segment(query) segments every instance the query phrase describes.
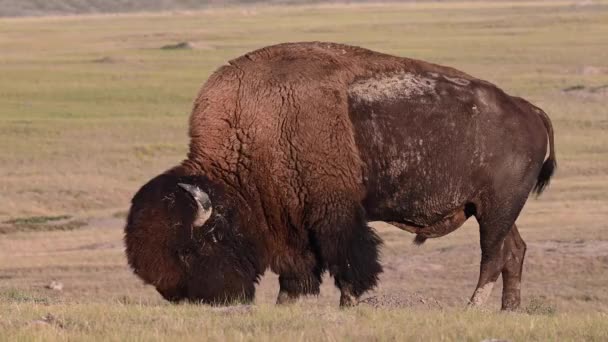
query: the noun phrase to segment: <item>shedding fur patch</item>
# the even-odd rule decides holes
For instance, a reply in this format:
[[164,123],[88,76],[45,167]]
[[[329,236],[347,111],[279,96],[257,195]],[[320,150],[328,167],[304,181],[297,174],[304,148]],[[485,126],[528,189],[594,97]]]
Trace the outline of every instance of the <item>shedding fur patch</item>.
[[375,77],[358,81],[352,84],[349,88],[349,94],[353,99],[364,102],[370,102],[389,101],[402,98],[407,98],[425,95],[426,94],[435,94],[436,80],[426,77],[408,72],[402,72],[393,74],[385,75],[379,77]]

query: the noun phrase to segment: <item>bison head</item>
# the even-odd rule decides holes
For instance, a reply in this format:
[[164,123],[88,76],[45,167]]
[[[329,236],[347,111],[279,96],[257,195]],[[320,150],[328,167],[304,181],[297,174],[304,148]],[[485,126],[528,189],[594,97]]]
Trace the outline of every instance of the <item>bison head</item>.
[[184,300],[212,304],[227,304],[233,302],[252,301],[254,294],[254,285],[259,275],[253,246],[244,237],[241,225],[243,208],[225,194],[224,187],[202,176],[178,176],[170,171],[151,180],[141,188],[133,198],[125,230],[126,253],[130,265],[135,273],[148,284],[154,285],[159,293],[167,300],[177,302]]

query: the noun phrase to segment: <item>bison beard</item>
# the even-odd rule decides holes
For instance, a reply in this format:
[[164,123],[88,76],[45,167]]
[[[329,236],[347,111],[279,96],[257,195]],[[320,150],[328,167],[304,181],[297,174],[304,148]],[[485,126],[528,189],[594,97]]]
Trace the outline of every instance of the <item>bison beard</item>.
[[196,99],[190,120],[190,149],[187,160],[144,185],[133,198],[125,232],[126,254],[135,273],[169,300],[221,304],[253,300],[258,279],[269,268],[279,275],[280,290],[277,303],[291,303],[301,295],[318,294],[323,272],[329,271],[341,292],[340,305],[355,305],[359,297],[376,285],[382,268],[378,260],[381,240],[366,222],[373,220],[386,221],[415,235],[417,244],[452,232],[473,215],[480,224],[481,263],[479,281],[470,304],[482,305],[500,274],[503,278],[503,310],[519,307],[521,273],[526,247],[514,223],[532,190],[539,193],[547,186],[556,166],[553,130],[547,114],[523,99],[509,96],[493,85],[451,68],[340,44],[314,42],[281,44],[257,50],[229,62],[210,76]]

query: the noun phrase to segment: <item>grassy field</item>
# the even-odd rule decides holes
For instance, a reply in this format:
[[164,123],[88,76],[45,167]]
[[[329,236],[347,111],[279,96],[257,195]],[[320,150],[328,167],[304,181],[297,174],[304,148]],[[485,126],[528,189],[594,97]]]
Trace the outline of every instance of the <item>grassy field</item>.
[[[74,17],[0,19],[0,340],[106,339],[115,340],[185,339],[286,340],[482,340],[488,338],[523,340],[608,340],[608,1],[562,2],[467,2],[285,7],[249,7],[195,12]],[[353,310],[337,310],[338,293],[327,278],[320,296],[285,309],[272,306],[278,287],[275,275],[268,274],[259,286],[256,306],[222,309],[164,303],[151,287],[143,286],[126,267],[121,239],[124,217],[130,198],[143,182],[184,158],[187,146],[187,120],[194,96],[206,77],[225,61],[253,49],[278,42],[313,40],[337,41],[449,65],[498,84],[508,93],[526,97],[550,114],[555,128],[559,170],[549,190],[538,200],[531,198],[517,224],[529,247],[524,270],[522,313],[499,314],[500,287],[496,288],[486,311],[462,310],[477,281],[479,254],[477,225],[472,221],[451,235],[416,247],[411,244],[412,236],[380,222],[375,224],[386,243],[382,251],[385,269],[379,289],[368,295],[381,299],[378,307],[365,305]],[[189,49],[165,49],[161,47],[187,41]],[[64,284],[61,291],[45,288],[54,280]]]

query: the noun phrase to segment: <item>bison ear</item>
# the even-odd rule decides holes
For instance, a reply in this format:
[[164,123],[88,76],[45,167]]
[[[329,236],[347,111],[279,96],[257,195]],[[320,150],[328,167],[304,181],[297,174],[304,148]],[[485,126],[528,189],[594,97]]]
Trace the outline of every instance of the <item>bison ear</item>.
[[208,195],[197,186],[189,184],[182,183],[178,183],[178,186],[185,190],[191,195],[195,202],[198,208],[196,216],[193,225],[197,227],[203,226],[210,217],[212,212],[212,204]]

